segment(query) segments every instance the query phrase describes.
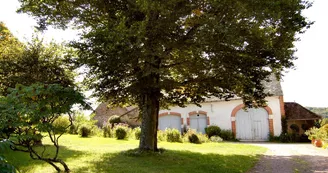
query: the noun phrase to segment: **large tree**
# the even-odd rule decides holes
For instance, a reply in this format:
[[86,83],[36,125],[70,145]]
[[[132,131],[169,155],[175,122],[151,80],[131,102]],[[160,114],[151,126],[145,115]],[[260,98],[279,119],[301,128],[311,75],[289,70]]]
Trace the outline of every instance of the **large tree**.
[[89,85],[101,99],[110,101],[114,103],[126,103],[138,105],[142,116],[142,129],[139,149],[144,150],[157,150],[157,140],[158,114],[160,107],[172,104],[182,106],[186,103],[199,103],[207,97],[214,96],[227,99],[235,95],[241,96],[247,105],[260,106],[265,104],[264,99],[266,95],[261,81],[266,80],[269,74],[274,73],[279,76],[282,70],[293,66],[295,48],[293,42],[297,40],[296,35],[311,25],[302,15],[302,10],[309,8],[311,4],[303,0],[164,0],[72,0],[68,1],[58,0],[19,0],[21,4],[20,12],[28,13],[37,19],[41,29],[45,29],[49,25],[65,28],[70,25],[82,30],[79,41],[75,41],[71,44],[79,50],[78,62],[89,69]]

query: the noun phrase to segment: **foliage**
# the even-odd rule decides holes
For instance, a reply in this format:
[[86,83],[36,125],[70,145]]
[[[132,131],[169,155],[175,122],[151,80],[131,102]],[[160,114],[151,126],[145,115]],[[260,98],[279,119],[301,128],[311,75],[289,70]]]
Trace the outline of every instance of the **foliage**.
[[0,22],[0,61],[2,61],[6,59],[11,59],[16,57],[19,56],[22,52],[24,48],[24,44],[22,43],[15,37],[13,35],[3,22]]
[[299,126],[296,124],[291,124],[290,127],[290,129],[292,129],[294,133],[298,133],[299,131]]
[[324,143],[322,148],[324,149],[328,149],[328,143],[326,142]]
[[141,130],[141,128],[139,127],[137,127],[133,129],[135,137],[136,140],[140,140]]
[[287,133],[288,131],[288,125],[287,120],[287,116],[282,116],[281,118],[282,132],[283,133]]
[[328,108],[326,107],[306,107],[306,108],[315,113],[322,116],[324,118],[328,118]]
[[106,137],[104,138],[109,137],[113,137],[114,136],[112,131],[110,127],[107,125],[105,126],[103,126],[103,137]]
[[[0,97],[0,113],[1,117],[0,122],[0,131],[5,131],[7,138],[12,137],[13,146],[11,147],[13,150],[26,152],[30,153],[31,159],[41,160],[45,161],[53,166],[58,172],[61,169],[53,163],[61,163],[67,172],[69,169],[65,163],[60,159],[58,159],[58,155],[59,147],[58,142],[65,130],[59,131],[54,125],[54,121],[64,114],[68,114],[70,117],[70,111],[74,104],[79,104],[87,107],[82,94],[73,88],[66,87],[56,84],[42,84],[34,84],[30,86],[17,85],[16,88],[10,89],[10,93],[5,97]],[[38,152],[34,150],[33,146],[41,140],[44,136],[39,132],[46,132],[47,136],[51,139],[52,143],[56,148],[54,156],[51,158],[42,154],[45,152]]]
[[215,125],[212,125],[207,127],[206,126],[205,131],[209,138],[213,136],[219,136],[221,131],[220,127],[219,127]]
[[202,143],[209,142],[210,141],[207,135],[206,134],[198,133],[197,134],[197,135],[199,139],[200,142]]
[[[67,61],[73,54],[70,50],[62,45],[59,45],[53,42],[44,45],[43,41],[38,39],[39,38],[34,38],[33,40],[25,45],[19,44],[16,46],[23,45],[19,48],[23,50],[17,52],[14,57],[7,54],[0,54],[0,95],[6,95],[9,93],[8,88],[14,88],[16,84],[22,84],[28,86],[38,82],[46,84],[59,84],[66,87],[74,87],[74,75],[72,71],[73,70],[71,66]],[[14,49],[13,52],[17,49],[10,47],[6,49]]]
[[328,124],[326,124],[322,126],[319,130],[317,136],[318,139],[324,140],[328,140]]
[[158,130],[157,133],[157,140],[160,141],[166,141],[167,138],[166,135],[165,131]]
[[[201,142],[197,135],[197,132],[194,130],[190,129],[184,134],[183,138],[187,138],[187,141],[191,143],[200,144],[201,144]],[[185,139],[184,141],[186,141]]]
[[121,122],[120,116],[116,115],[112,115],[108,120],[108,121],[112,126],[113,128],[114,124],[122,123]]
[[8,140],[0,140],[0,168],[1,172],[10,173],[14,173],[16,172],[16,168],[8,162],[2,154],[3,153],[8,149],[10,148],[8,147],[12,145],[12,143]]
[[72,126],[69,131],[71,135],[72,134],[79,134],[79,128],[82,126],[87,126],[90,130],[90,135],[96,135],[98,130],[98,127],[96,126],[97,120],[93,120],[94,113],[93,115],[92,113],[88,119],[87,116],[80,112],[75,112],[71,115],[73,115],[72,120],[73,118]]
[[116,138],[120,140],[121,139],[125,139],[127,136],[127,132],[128,134],[127,130],[128,129],[122,126],[118,126],[115,130],[115,134]]
[[320,125],[321,127],[327,124],[328,124],[328,118],[324,118],[320,120]]
[[165,128],[166,141],[169,142],[182,142],[181,135],[180,131],[176,129],[172,129],[168,128],[166,130]]
[[210,139],[211,142],[221,142],[224,140],[219,136],[211,136]]
[[281,133],[279,137],[280,141],[284,143],[296,142],[296,134],[294,133],[290,134],[292,133]]
[[197,135],[193,133],[194,134],[189,134],[188,137],[190,143],[201,144],[201,143]]
[[270,133],[269,134],[269,141],[272,142],[279,142],[280,140],[280,136],[275,136]]
[[221,130],[220,135],[219,136],[224,140],[230,141],[235,140],[235,138],[231,130]]
[[315,127],[313,127],[311,128],[305,132],[305,135],[307,135],[309,139],[309,140],[316,139],[317,139],[317,135],[319,131],[319,128]]
[[61,134],[66,132],[67,131],[67,127],[70,127],[71,123],[71,120],[70,122],[69,117],[68,117],[61,116],[57,118],[53,123],[53,124],[55,131],[56,134]]
[[80,126],[79,125],[78,134],[82,137],[89,137],[91,133],[91,131],[90,126],[88,126],[84,124]]

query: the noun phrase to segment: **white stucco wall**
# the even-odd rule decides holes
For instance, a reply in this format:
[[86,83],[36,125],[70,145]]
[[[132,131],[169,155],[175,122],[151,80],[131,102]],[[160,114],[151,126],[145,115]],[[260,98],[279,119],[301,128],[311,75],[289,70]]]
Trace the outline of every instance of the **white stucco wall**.
[[[201,103],[202,107],[199,107],[193,104],[190,104],[183,108],[176,106],[177,107],[172,107],[168,110],[160,110],[159,114],[160,113],[169,112],[176,112],[181,113],[181,118],[183,118],[183,123],[186,127],[187,125],[187,117],[189,117],[189,112],[196,111],[206,111],[207,115],[210,119],[210,125],[217,125],[222,129],[226,129],[231,130],[231,114],[233,109],[237,106],[241,104],[242,104],[242,100],[234,100],[230,101],[226,101],[212,102]],[[281,131],[281,114],[280,107],[279,96],[273,96],[275,97],[270,97],[266,98],[268,105],[272,110],[273,123],[274,129],[274,135],[280,135]]]

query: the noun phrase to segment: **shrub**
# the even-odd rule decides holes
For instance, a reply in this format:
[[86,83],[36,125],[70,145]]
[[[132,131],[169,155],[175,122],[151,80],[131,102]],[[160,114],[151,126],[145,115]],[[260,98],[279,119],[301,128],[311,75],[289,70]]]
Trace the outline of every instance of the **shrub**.
[[280,137],[279,136],[275,136],[270,133],[269,136],[269,141],[272,142],[279,142],[280,141]]
[[207,135],[206,134],[198,133],[197,134],[197,135],[201,143],[209,142],[209,139]]
[[166,137],[167,142],[182,142],[181,137],[180,131],[176,129],[171,129],[167,128],[165,131]]
[[183,141],[197,144],[200,144],[201,142],[199,139],[195,130],[189,129],[185,134],[183,137]]
[[326,125],[327,123],[328,125],[328,118],[325,118],[321,120],[320,123],[321,128],[322,127]]
[[219,136],[224,140],[230,141],[235,139],[233,134],[231,130],[221,130],[220,135]]
[[158,131],[157,132],[157,140],[160,141],[166,141],[166,136],[165,132],[164,132],[160,130]]
[[112,115],[110,118],[109,116],[108,123],[112,125],[113,128],[115,123],[116,124],[117,124],[121,122],[120,117],[121,116],[116,115]]
[[71,134],[78,134],[78,131],[75,125],[73,123],[69,128],[68,133]]
[[295,134],[285,133],[281,133],[280,137],[279,135],[279,140],[284,143],[295,142],[296,140],[296,135]]
[[224,140],[219,136],[211,136],[210,139],[211,142],[221,142]]
[[317,127],[313,127],[311,128],[305,132],[305,135],[307,135],[309,140],[316,139],[317,139],[317,134],[319,130]]
[[205,128],[205,131],[208,137],[210,138],[212,136],[219,136],[221,131],[220,127],[219,127],[215,125],[210,125],[212,126],[207,126],[209,127]]
[[80,136],[83,137],[89,137],[91,133],[91,130],[89,126],[85,125],[82,125],[80,126],[78,131]]
[[292,129],[294,133],[298,133],[299,131],[299,126],[296,124],[291,124],[290,127],[290,129]]
[[67,129],[71,123],[68,118],[69,117],[59,116],[53,123],[54,131],[56,134],[60,134],[66,132],[67,130]]
[[135,139],[138,140],[140,140],[141,130],[141,128],[139,127],[137,127],[133,129]]
[[201,143],[197,135],[195,134],[192,134],[188,135],[189,142],[191,143],[200,144]]
[[126,128],[122,126],[118,126],[115,130],[115,135],[118,140],[125,139],[126,138],[128,133],[127,132],[127,128]]
[[[73,119],[73,125],[70,127],[69,132],[71,134],[79,134],[79,130],[82,125],[89,127],[89,128],[91,132],[90,134],[93,135],[97,133],[98,133],[99,129],[96,129],[97,126],[95,125],[97,122],[97,120],[93,120],[93,118],[94,114],[90,115],[90,119],[86,118],[88,117],[86,116],[81,113],[78,112],[74,114]],[[99,133],[101,133],[100,131]]]
[[106,137],[104,138],[108,137],[112,137],[112,135],[113,137],[112,132],[110,127],[106,125],[106,126],[103,127],[103,137]]

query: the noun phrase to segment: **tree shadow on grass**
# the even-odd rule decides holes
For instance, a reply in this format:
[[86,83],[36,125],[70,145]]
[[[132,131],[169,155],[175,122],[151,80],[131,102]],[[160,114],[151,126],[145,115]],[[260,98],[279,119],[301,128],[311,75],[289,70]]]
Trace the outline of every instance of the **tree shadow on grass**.
[[164,172],[166,173],[189,172],[187,173],[200,172],[223,172],[236,173],[245,172],[253,167],[258,160],[259,155],[250,156],[246,155],[231,155],[209,154],[204,154],[196,152],[186,151],[166,150],[162,153],[148,154],[135,155],[128,152],[109,153],[103,154],[99,160],[95,161],[91,161],[88,167],[82,167],[72,170],[72,172],[95,172],[99,173],[104,172],[126,172],[149,173],[153,172],[160,173]]
[[[10,163],[21,172],[28,172],[32,171],[29,169],[34,169],[34,166],[43,165],[48,165],[49,167],[53,167],[47,163],[43,161],[37,160],[33,160],[28,153],[17,151],[7,150],[4,154],[5,157],[9,163]],[[82,151],[79,151],[73,150],[64,146],[60,146],[58,158],[61,159],[65,162],[69,160],[70,159],[72,159],[80,157],[84,154]],[[45,157],[53,157],[55,153],[55,147],[51,145],[38,146],[36,150],[40,153],[43,151],[43,146],[47,147],[46,148],[46,150],[44,154]],[[56,164],[59,166],[63,170],[62,166],[60,164]],[[53,170],[55,171],[54,167]]]

